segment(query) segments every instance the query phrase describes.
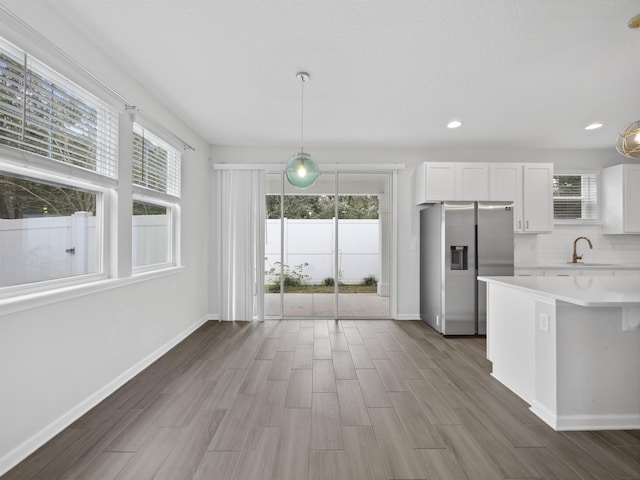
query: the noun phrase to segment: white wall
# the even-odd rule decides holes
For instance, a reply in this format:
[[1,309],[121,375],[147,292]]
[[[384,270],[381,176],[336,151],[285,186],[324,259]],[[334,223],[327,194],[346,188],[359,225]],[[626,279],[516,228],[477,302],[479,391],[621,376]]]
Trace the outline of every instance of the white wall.
[[[612,144],[611,148],[599,151],[579,150],[552,150],[466,149],[388,148],[322,148],[307,146],[309,152],[320,166],[324,163],[376,164],[383,163],[404,163],[406,168],[398,173],[398,235],[397,244],[398,262],[397,266],[398,284],[397,301],[398,319],[419,319],[419,253],[416,247],[419,239],[419,214],[414,202],[413,170],[418,163],[426,161],[453,161],[554,163],[556,171],[596,171],[603,167],[625,162],[625,158],[617,153]],[[609,245],[606,256],[607,261],[623,260],[628,252],[633,252],[636,256],[640,254],[640,235],[617,239],[607,236],[607,241],[601,241],[590,228],[562,227],[552,234],[544,235],[518,236],[516,240],[516,267],[519,261],[528,264],[541,258],[560,258],[560,252],[552,253],[550,245],[565,245],[569,237],[574,238],[587,231],[597,239],[596,243],[602,247]],[[216,163],[286,163],[297,147],[293,145],[287,148],[212,147],[212,161]],[[538,255],[539,248],[548,252]],[[212,263],[213,272],[217,267]]]
[[583,262],[606,263],[628,265],[640,265],[640,234],[630,235],[604,235],[600,226],[596,225],[583,225],[579,226],[561,225],[555,225],[553,233],[541,235],[517,235],[515,241],[515,261],[517,266],[546,266],[559,265],[572,260],[573,248],[573,241],[580,236],[587,236],[591,241],[594,249],[589,249],[587,242],[581,240],[577,247],[577,254],[583,254]]
[[[175,274],[132,283],[118,282],[110,289],[75,297],[67,292],[65,299],[19,311],[0,309],[0,454],[0,474],[63,427],[117,383],[169,345],[197,326],[209,313],[209,245],[207,235],[209,224],[208,145],[151,95],[150,91],[132,79],[111,59],[41,2],[35,7],[24,1],[2,1],[8,8],[113,88],[125,96],[157,121],[195,147],[196,151],[186,151],[183,156],[183,187],[181,244],[184,269]],[[0,23],[0,30],[7,39],[29,50],[31,42],[19,29]],[[42,51],[38,56],[59,70],[65,65]]]

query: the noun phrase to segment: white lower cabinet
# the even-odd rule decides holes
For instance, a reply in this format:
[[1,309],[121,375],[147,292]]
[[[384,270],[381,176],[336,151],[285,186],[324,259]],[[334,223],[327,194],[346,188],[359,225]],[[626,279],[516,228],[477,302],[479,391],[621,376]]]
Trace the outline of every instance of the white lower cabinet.
[[597,268],[588,268],[570,267],[565,268],[545,269],[544,276],[612,276],[615,274],[613,270]]
[[634,270],[636,269],[622,269],[618,270],[614,270],[613,275],[617,277],[620,276],[636,277],[640,276],[640,269]]
[[517,276],[543,276],[544,274],[544,270],[540,268],[541,269],[531,268],[525,268],[523,269],[519,268],[515,268],[514,271],[514,275]]

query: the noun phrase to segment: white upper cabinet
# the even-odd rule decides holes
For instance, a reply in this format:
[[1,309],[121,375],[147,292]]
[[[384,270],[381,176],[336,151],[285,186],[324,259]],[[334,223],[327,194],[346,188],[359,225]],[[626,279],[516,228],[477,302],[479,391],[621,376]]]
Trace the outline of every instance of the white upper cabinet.
[[640,164],[622,164],[602,169],[602,189],[603,234],[625,234],[640,233]]
[[548,163],[540,164],[490,164],[490,170],[491,200],[502,201],[514,201],[514,232],[521,233],[541,233],[553,231],[553,165]]
[[456,196],[456,175],[454,163],[421,163],[416,169],[415,175],[416,193],[416,204],[420,204],[448,200],[454,200]]
[[523,164],[514,164],[506,163],[504,164],[492,164],[490,167],[490,200],[501,201],[513,201],[514,205],[513,210],[514,232],[522,232],[524,224],[522,203],[523,199],[523,183],[522,179],[523,173]]
[[523,172],[523,232],[531,233],[550,232],[553,230],[553,164],[525,164]]
[[416,188],[416,204],[430,203],[448,200],[489,200],[489,169],[487,164],[476,163],[438,162],[426,162],[417,166],[415,174]]
[[447,200],[481,201],[485,200],[508,201],[514,202],[514,231],[521,233],[541,233],[553,231],[553,165],[549,163],[532,164],[512,163],[495,164],[491,163],[451,162],[446,163],[426,162],[416,167],[416,204],[430,203]]
[[489,200],[489,167],[487,164],[475,163],[455,163],[457,200],[470,200],[474,201]]

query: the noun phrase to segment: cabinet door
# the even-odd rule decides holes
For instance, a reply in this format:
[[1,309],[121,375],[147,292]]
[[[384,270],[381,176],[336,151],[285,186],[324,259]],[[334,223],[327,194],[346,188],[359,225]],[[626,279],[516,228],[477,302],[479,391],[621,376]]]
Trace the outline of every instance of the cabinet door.
[[614,270],[613,275],[617,277],[635,277],[640,276],[640,270],[628,269],[617,269],[619,270]]
[[640,233],[640,165],[631,165],[627,164],[624,170],[624,212],[625,232],[630,233]]
[[463,200],[480,201],[489,199],[489,172],[488,165],[484,164],[456,164],[456,186],[457,200]]
[[542,269],[530,268],[531,269],[523,268],[525,269],[519,268],[515,268],[514,275],[515,276],[543,276],[544,274],[544,270]]
[[614,272],[615,271],[611,270],[596,268],[584,268],[582,269],[581,270],[581,275],[584,276],[590,277],[597,276],[614,276]]
[[544,270],[544,276],[581,276],[581,270],[576,267],[571,267],[569,268],[548,268]]
[[522,206],[522,174],[523,166],[520,164],[499,164],[490,166],[490,200],[501,201],[514,201],[514,232],[521,232],[523,229]]
[[426,170],[425,174],[426,180],[426,201],[456,200],[456,183],[455,164],[451,163],[426,163]]
[[552,232],[553,224],[553,166],[549,164],[525,164],[523,172],[523,182],[524,186],[523,199],[523,209],[524,231],[529,232]]

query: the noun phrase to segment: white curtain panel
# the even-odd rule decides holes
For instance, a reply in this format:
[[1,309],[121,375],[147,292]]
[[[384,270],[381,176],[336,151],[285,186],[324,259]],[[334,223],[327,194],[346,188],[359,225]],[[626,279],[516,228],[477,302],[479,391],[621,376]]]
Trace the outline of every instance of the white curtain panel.
[[264,308],[265,188],[265,172],[261,170],[225,170],[215,170],[217,198],[217,234],[219,249],[219,303],[221,320],[241,321],[264,320]]

